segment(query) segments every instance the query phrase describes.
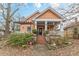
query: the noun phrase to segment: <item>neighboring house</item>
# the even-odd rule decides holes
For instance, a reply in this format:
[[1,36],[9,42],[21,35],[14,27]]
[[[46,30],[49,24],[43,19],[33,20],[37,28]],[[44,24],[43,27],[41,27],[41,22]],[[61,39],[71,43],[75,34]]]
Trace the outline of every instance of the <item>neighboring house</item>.
[[74,38],[74,37],[77,33],[77,36],[75,37],[79,38],[78,35],[79,37],[79,22],[73,22],[71,23],[64,28],[64,35],[65,37]]
[[18,22],[13,22],[12,32],[20,32],[20,23]]
[[[38,34],[43,35],[43,32],[46,31],[50,31],[54,30],[54,29],[56,26],[61,24],[62,20],[63,20],[61,15],[53,9],[52,8],[48,8],[46,9],[41,12],[36,12],[31,15],[32,16],[27,17],[25,21],[22,21],[18,22],[18,23],[20,27],[19,29],[21,33],[31,33],[33,29],[34,29],[38,30]],[[59,25],[59,27],[60,27],[60,26]]]
[[4,34],[5,30],[0,29],[0,36],[1,38]]

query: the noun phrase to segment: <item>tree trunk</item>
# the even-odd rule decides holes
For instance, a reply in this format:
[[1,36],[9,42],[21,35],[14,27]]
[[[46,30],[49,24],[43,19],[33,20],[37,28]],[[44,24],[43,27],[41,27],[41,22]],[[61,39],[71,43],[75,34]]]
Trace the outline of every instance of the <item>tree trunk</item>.
[[10,33],[9,29],[10,31],[10,22],[8,21],[6,21],[5,30],[5,34],[4,32],[5,36],[8,36]]
[[11,12],[11,4],[9,2],[7,5],[7,13],[6,17],[5,21],[6,19],[5,31],[5,36],[8,36],[10,32],[10,24],[11,20],[10,22],[11,18],[10,16]]

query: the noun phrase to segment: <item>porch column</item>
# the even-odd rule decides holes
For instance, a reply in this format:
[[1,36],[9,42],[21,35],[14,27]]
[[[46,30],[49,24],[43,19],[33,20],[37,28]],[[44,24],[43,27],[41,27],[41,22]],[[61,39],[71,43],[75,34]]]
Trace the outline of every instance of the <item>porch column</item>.
[[45,31],[47,31],[47,21],[45,21]]
[[35,21],[35,29],[37,29],[37,21]]

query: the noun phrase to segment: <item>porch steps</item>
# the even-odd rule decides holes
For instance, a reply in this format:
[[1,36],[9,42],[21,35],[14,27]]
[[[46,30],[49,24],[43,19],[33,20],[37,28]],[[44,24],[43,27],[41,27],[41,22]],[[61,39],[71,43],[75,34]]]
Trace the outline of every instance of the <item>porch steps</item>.
[[46,42],[45,37],[41,35],[38,35],[37,40],[37,44],[45,44]]

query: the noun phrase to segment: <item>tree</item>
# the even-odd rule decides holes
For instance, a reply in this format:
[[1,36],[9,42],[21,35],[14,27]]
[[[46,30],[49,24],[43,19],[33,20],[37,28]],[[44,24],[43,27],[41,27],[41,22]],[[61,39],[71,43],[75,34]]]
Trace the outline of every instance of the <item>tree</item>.
[[19,9],[19,7],[17,7],[13,9],[13,5],[17,5],[16,4],[6,3],[4,4],[0,4],[0,15],[1,19],[5,21],[5,26],[1,21],[0,19],[0,21],[1,25],[2,23],[5,29],[5,34],[4,32],[5,36],[6,36],[10,34],[10,23],[13,22],[11,21],[15,19],[14,15],[16,14]]
[[71,23],[72,22],[74,22],[78,20],[75,18],[79,17],[79,3],[73,3],[71,4],[66,4],[69,6],[66,8],[59,8],[59,12],[63,18],[64,20],[63,21],[64,27]]
[[79,4],[77,3],[71,3],[73,4],[69,4],[67,9],[61,8],[59,8],[60,11],[59,12],[64,18],[65,22],[67,19],[68,21],[73,19],[74,18],[79,16]]

